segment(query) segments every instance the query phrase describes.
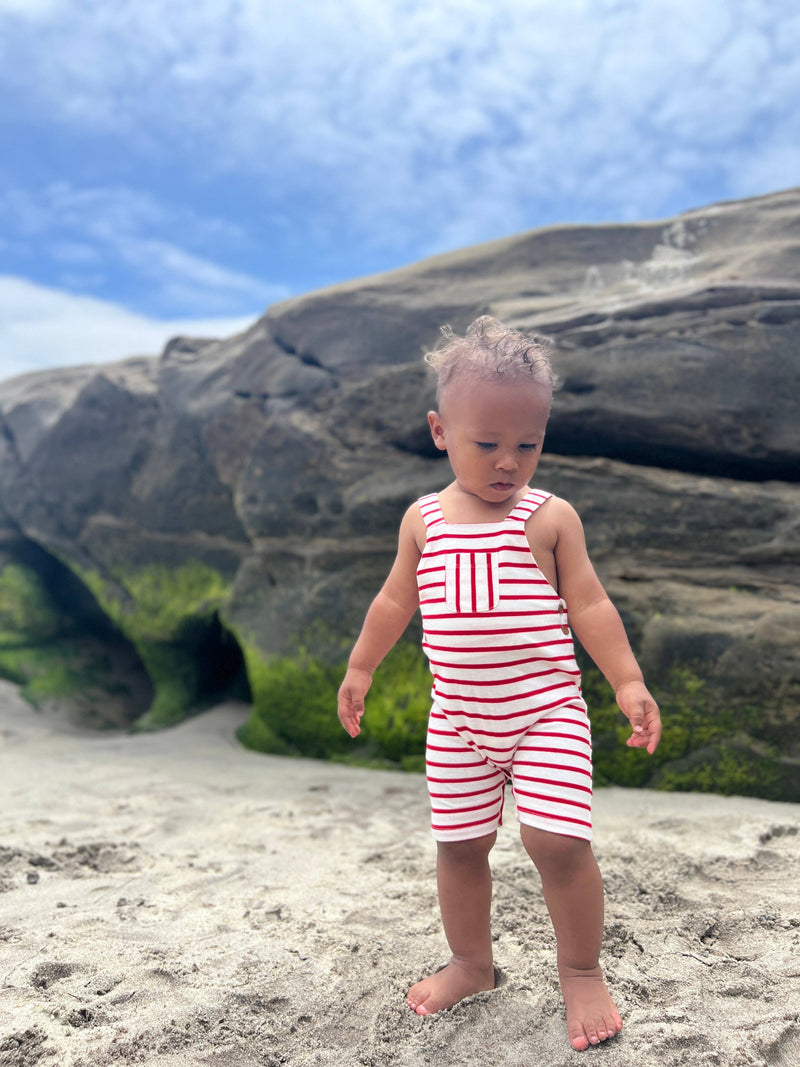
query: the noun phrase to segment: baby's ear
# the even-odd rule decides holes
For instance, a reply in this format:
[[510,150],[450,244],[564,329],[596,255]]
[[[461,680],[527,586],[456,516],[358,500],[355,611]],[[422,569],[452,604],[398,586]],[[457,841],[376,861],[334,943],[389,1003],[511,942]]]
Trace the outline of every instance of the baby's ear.
[[443,423],[440,414],[434,411],[429,411],[427,417],[435,447],[440,450],[446,450],[445,431]]

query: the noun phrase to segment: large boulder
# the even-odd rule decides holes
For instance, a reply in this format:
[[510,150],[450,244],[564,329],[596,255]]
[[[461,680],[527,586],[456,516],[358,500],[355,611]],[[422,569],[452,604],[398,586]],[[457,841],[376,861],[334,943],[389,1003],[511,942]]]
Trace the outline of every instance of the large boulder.
[[[229,647],[213,652],[220,635],[234,631],[249,660],[289,651],[310,631],[352,636],[391,562],[399,519],[411,500],[446,483],[449,469],[430,441],[424,415],[435,399],[420,357],[446,322],[459,331],[482,312],[553,340],[553,359],[564,384],[556,396],[538,483],[569,498],[582,514],[595,564],[625,617],[643,662],[668,703],[679,689],[675,715],[689,714],[688,684],[699,715],[739,709],[726,737],[749,769],[752,791],[800,798],[795,771],[800,757],[799,597],[800,447],[800,190],[715,206],[655,224],[553,227],[431,259],[412,267],[326,289],[275,305],[245,333],[224,341],[174,339],[160,357],[26,375],[0,384],[0,524],[10,544],[30,543],[68,567],[107,618],[134,646],[155,687],[154,718],[169,722],[196,702],[213,678],[225,685],[241,666]],[[689,745],[658,771],[666,785],[700,782],[697,751]],[[709,734],[701,767],[720,767],[727,757]]]

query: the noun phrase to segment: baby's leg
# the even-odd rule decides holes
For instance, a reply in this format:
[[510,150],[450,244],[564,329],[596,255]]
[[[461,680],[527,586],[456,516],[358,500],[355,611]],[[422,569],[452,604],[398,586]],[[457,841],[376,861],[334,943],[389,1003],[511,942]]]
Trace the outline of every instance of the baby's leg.
[[417,983],[409,991],[406,1002],[417,1014],[428,1015],[450,1007],[468,995],[495,987],[490,926],[492,883],[488,857],[496,837],[494,832],[479,838],[465,841],[438,842],[437,877],[440,907],[446,936],[453,956],[446,966],[429,977]]
[[570,837],[522,825],[522,839],[542,878],[544,895],[556,932],[559,975],[567,1012],[568,1036],[573,1047],[580,1050],[614,1035],[622,1028],[622,1021],[605,984],[599,962],[603,928],[603,893],[601,876],[589,842],[581,838]]

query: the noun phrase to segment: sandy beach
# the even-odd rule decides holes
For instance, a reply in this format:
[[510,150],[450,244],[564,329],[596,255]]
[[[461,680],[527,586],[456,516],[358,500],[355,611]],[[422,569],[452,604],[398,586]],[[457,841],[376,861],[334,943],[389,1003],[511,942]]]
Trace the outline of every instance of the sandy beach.
[[79,731],[56,712],[36,712],[23,702],[14,686],[0,681],[0,1064],[4,1067],[100,1067],[132,1063],[168,1067],[504,1065],[557,1067],[601,1057],[610,1067],[704,1065],[791,1067],[800,1061],[800,806],[747,799],[606,789],[596,794],[595,847],[607,890],[605,967],[626,1027],[614,1041],[581,1054],[569,1049],[555,976],[553,939],[535,871],[524,854],[510,812],[494,853],[497,987],[429,1020],[416,1017],[403,1003],[407,986],[445,961],[447,949],[439,925],[424,780],[419,776],[253,754],[240,747],[233,732],[248,714],[244,705],[224,704],[167,732],[137,736]]

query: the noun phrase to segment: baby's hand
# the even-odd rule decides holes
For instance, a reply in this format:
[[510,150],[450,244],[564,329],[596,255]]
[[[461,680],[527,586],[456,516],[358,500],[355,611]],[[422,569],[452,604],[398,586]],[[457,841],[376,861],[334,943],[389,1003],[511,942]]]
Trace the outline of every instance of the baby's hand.
[[364,698],[371,685],[372,677],[368,671],[349,667],[338,693],[338,716],[344,728],[352,738],[356,737],[360,732],[360,720],[364,713]]
[[659,708],[642,681],[633,681],[624,684],[618,688],[615,695],[618,705],[630,722],[633,730],[631,737],[626,741],[629,747],[643,747],[651,754],[655,751],[661,736],[661,724]]

